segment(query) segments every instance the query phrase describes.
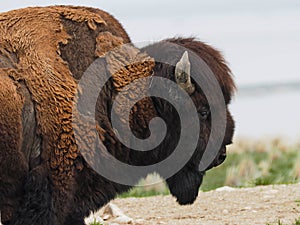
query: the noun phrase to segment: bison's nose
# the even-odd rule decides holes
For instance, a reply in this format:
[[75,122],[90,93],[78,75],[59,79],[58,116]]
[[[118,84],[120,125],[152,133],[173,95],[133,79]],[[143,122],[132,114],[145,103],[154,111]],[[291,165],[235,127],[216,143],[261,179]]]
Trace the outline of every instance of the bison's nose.
[[218,158],[215,166],[217,166],[221,164],[225,161],[227,154],[226,156],[226,151],[224,152],[222,152],[219,156]]
[[215,159],[211,164],[206,170],[208,170],[214,167],[216,167],[223,163],[225,160],[227,155],[226,154],[226,147],[223,147],[218,154]]

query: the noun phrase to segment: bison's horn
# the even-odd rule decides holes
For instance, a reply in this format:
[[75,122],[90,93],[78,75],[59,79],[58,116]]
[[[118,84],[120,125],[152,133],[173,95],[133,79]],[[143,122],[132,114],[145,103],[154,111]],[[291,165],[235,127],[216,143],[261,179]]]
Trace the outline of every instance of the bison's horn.
[[190,95],[195,91],[195,88],[191,81],[191,65],[189,59],[188,53],[189,52],[185,51],[182,57],[178,63],[176,64],[175,73],[175,79],[178,85]]

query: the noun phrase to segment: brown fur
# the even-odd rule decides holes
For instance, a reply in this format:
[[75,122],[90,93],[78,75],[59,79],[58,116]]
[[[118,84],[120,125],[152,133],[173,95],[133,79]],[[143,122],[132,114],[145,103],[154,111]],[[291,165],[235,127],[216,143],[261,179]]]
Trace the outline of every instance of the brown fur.
[[[226,106],[227,114],[218,116],[222,117],[226,116],[227,126],[225,137],[214,137],[217,138],[224,138],[223,144],[226,145],[231,143],[231,141],[234,129],[234,122],[229,110],[228,106],[236,89],[231,71],[227,65],[224,58],[220,52],[214,48],[194,38],[185,38],[179,37],[175,38],[167,39],[144,48],[143,50],[157,61],[155,68],[155,76],[161,76],[175,81],[173,74],[174,74],[174,67],[171,65],[176,65],[184,51],[188,50],[190,54],[191,66],[191,72],[194,77],[200,76],[202,69],[198,57],[200,58],[209,66],[222,90]],[[201,88],[201,85],[210,85],[209,83],[205,84],[198,84],[194,82],[197,90],[190,96],[200,112],[201,107],[209,107],[206,97]],[[200,134],[201,138],[206,142],[210,134],[210,124],[201,124],[201,128],[202,130]],[[210,97],[214,100],[210,104],[218,107],[217,103],[220,97],[215,95],[214,91],[210,91]],[[216,164],[217,158],[212,164],[212,165]],[[159,62],[168,62],[169,64],[165,64]]]
[[221,53],[214,48],[202,42],[197,41],[193,38],[179,38],[175,39],[168,39],[164,41],[176,44],[192,51],[196,53],[209,67],[215,75],[222,89],[225,99],[226,104],[230,103],[231,97],[234,93],[236,89],[232,76],[231,71],[227,65]]
[[[222,142],[216,157],[205,170],[219,165],[225,160],[226,154],[226,145],[231,144],[234,130],[234,122],[227,106],[230,102],[235,87],[230,70],[220,52],[202,42],[192,38],[183,38],[179,37],[161,41],[145,47],[143,50],[150,56],[154,58],[156,62],[154,70],[154,76],[163,77],[175,81],[175,65],[181,58],[185,51],[189,51],[189,58],[191,65],[191,74],[193,78],[198,77],[202,83],[197,83],[192,79],[192,82],[195,86],[195,92],[190,96],[196,107],[199,115],[200,129],[198,145],[193,155],[188,163],[176,174],[166,180],[172,195],[175,196],[180,204],[192,204],[197,197],[199,188],[202,182],[202,178],[205,172],[199,174],[198,169],[204,150],[209,151],[206,146],[211,135],[212,143],[218,141]],[[179,118],[175,116],[171,105],[166,101],[162,99],[153,98],[154,105],[158,114],[171,128],[175,132],[168,134],[170,140],[165,147],[164,154],[171,154],[167,151],[174,149],[167,146],[171,144],[175,144],[182,125]],[[215,90],[219,88],[213,85],[215,77],[222,90],[226,106],[227,113],[223,113],[223,109],[220,109],[220,100],[222,100]],[[213,121],[216,126],[212,126],[212,119],[210,113],[204,118],[201,116],[203,108],[211,112],[213,108],[217,115],[217,120]],[[220,120],[226,121],[225,138],[220,129]],[[202,61],[207,64],[213,73],[203,73],[204,69]],[[204,85],[210,88],[209,93],[204,94],[202,88]],[[196,121],[189,121],[189,124],[183,124],[187,127],[193,127]],[[169,90],[170,95],[177,96],[176,91]],[[210,74],[205,80],[204,74]],[[210,134],[213,129],[214,135]],[[209,94],[210,103],[207,98]],[[190,111],[187,107],[185,110]],[[203,59],[200,62],[199,58]]]
[[6,196],[14,196],[12,200],[0,194],[0,203],[6,202],[7,206],[2,213],[2,220],[5,220],[12,216],[13,208],[17,206],[16,200],[20,197],[20,190],[21,180],[28,170],[28,165],[23,154],[20,151],[23,137],[21,132],[22,128],[21,122],[22,122],[21,116],[22,108],[24,102],[22,96],[18,95],[16,87],[14,83],[9,77],[9,70],[0,69],[0,100],[1,104],[0,113],[0,175],[0,192],[6,194]]
[[[28,8],[0,14],[0,22],[1,68],[17,67],[8,79],[8,72],[3,71],[1,77],[5,76],[0,84],[11,88],[7,90],[13,93],[12,79],[16,82],[24,81],[31,95],[36,113],[37,133],[42,136],[43,140],[41,156],[42,165],[50,170],[53,187],[53,199],[54,214],[61,216],[56,219],[58,224],[62,224],[64,220],[63,216],[68,214],[74,191],[76,169],[74,163],[79,154],[75,142],[71,123],[73,102],[77,86],[75,78],[80,78],[85,70],[99,54],[99,49],[103,42],[111,41],[101,39],[101,33],[109,34],[108,38],[114,35],[125,43],[130,41],[120,24],[108,14],[102,11],[88,8],[56,6],[57,7],[33,8]],[[1,137],[1,144],[7,145],[0,149],[5,152],[16,150],[10,157],[16,157],[11,160],[5,159],[5,162],[14,163],[20,153],[22,136],[19,134],[22,129],[20,116],[23,105],[21,100],[7,98],[8,93],[4,93],[1,104],[6,105],[5,101],[12,102],[16,105],[7,104],[13,108],[1,114],[1,129],[4,133]],[[3,221],[7,221],[9,217],[5,211],[5,207],[1,206]],[[28,160],[21,160],[22,163],[29,164]],[[7,113],[11,110],[15,110],[15,113]],[[10,128],[6,128],[6,124],[10,124]]]
[[[2,222],[6,225],[29,225],[33,224],[48,225],[83,225],[85,216],[101,207],[119,193],[127,191],[130,187],[112,182],[96,173],[82,156],[79,150],[85,150],[91,154],[87,157],[93,159],[97,152],[90,148],[95,134],[89,132],[74,138],[74,130],[96,125],[88,121],[81,121],[77,124],[73,124],[73,116],[78,116],[80,112],[73,112],[73,104],[76,100],[78,85],[84,73],[95,59],[99,59],[99,74],[104,77],[113,76],[101,91],[95,108],[98,134],[110,154],[122,161],[132,165],[149,165],[167,158],[176,145],[180,126],[178,115],[170,105],[160,99],[145,98],[134,106],[129,117],[133,132],[138,138],[147,138],[150,134],[148,124],[153,117],[160,116],[166,121],[168,132],[160,147],[145,153],[134,151],[124,146],[115,135],[111,125],[110,116],[113,101],[118,93],[124,88],[126,97],[138,94],[137,90],[146,93],[149,83],[144,83],[130,91],[126,86],[136,79],[149,76],[154,72],[154,76],[165,76],[172,80],[174,73],[173,68],[155,63],[151,54],[143,53],[129,44],[126,51],[121,49],[107,53],[122,44],[130,43],[130,39],[118,21],[104,11],[90,8],[66,6],[52,6],[21,9],[0,14],[0,98],[1,102],[0,117],[0,208],[2,215]],[[192,159],[185,167],[167,181],[171,190],[181,204],[191,204],[195,199],[204,174],[196,170],[210,131],[209,122],[205,121],[202,127],[199,144]],[[229,70],[220,54],[212,48],[191,39],[183,39],[179,38],[168,41],[184,46],[200,55],[215,73],[222,88],[226,103],[229,103],[234,87]],[[198,86],[196,91],[191,97],[197,107],[205,105],[206,100]],[[230,144],[233,132],[233,120],[228,112],[229,125],[223,145]],[[166,53],[169,58],[176,61],[182,54],[176,49]],[[122,109],[129,101],[125,98],[116,112],[121,119],[125,116]],[[78,149],[78,142],[86,149]],[[146,50],[151,50],[151,46]]]

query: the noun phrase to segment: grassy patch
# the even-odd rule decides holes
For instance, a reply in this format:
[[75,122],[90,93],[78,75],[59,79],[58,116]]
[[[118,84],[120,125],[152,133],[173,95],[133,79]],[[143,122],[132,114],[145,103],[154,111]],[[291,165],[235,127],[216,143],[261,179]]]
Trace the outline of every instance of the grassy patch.
[[95,222],[93,223],[89,224],[91,225],[104,225],[106,224]]
[[300,151],[299,146],[287,146],[283,144],[278,140],[274,140],[264,144],[244,144],[246,143],[238,144],[235,148],[240,148],[239,150],[235,150],[231,153],[229,152],[227,159],[222,165],[207,172],[206,176],[202,185],[202,190],[206,191],[227,185],[227,186],[240,187],[248,187],[260,185],[283,184],[295,183],[300,181]]
[[[201,190],[206,191],[212,190],[222,186],[243,187],[250,187],[259,185],[282,184],[296,183],[300,181],[300,145],[290,146],[283,144],[280,140],[276,139],[268,142],[251,142],[241,141],[234,145],[228,152],[228,156],[226,160],[222,165],[207,172],[202,185],[201,186]],[[140,182],[140,187],[134,188],[128,192],[119,196],[121,197],[144,197],[156,195],[168,195],[169,191],[164,182],[163,183],[157,174],[153,176],[150,176]],[[149,185],[149,184],[157,183],[154,185]]]
[[131,197],[146,197],[160,195],[169,195],[170,193],[168,188],[167,187],[165,182],[163,181],[162,180],[160,176],[156,174],[154,174],[147,176],[147,177],[139,182],[138,186],[123,194],[122,194],[118,196],[122,198]]
[[269,223],[266,225],[300,225],[300,219],[296,220],[295,221],[295,222],[291,224],[286,224],[282,223],[279,219],[278,222],[274,224],[269,224]]
[[142,187],[135,187],[129,191],[118,196],[119,197],[124,198],[131,197],[135,197],[139,198],[143,197],[147,197],[161,195],[169,195],[170,193],[166,186],[163,191],[150,190],[146,190]]
[[264,160],[268,154],[259,152],[255,154],[251,153],[244,153],[242,154],[238,153],[234,153],[228,154],[226,161],[222,165],[207,172],[205,177],[201,188],[203,191],[207,191],[221,187],[226,185],[229,186],[240,187],[245,186],[249,186],[253,178],[259,176],[258,171],[258,166],[260,162]]

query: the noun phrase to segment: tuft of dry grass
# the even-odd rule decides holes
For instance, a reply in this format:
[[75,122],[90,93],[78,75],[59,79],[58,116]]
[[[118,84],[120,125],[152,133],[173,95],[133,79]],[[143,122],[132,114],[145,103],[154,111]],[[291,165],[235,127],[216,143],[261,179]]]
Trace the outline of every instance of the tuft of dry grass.
[[292,175],[297,179],[300,180],[300,154],[298,154],[296,160],[295,158],[296,163],[295,163],[292,171]]
[[225,185],[228,186],[241,186],[245,185],[248,181],[254,178],[259,176],[259,172],[258,165],[255,164],[254,160],[250,157],[244,157],[238,165],[229,167],[227,170],[226,174]]
[[288,152],[292,150],[296,147],[300,148],[300,143],[295,144],[295,143],[292,144],[286,141],[285,141],[281,138],[277,137],[272,139],[268,138],[256,139],[241,138],[237,138],[234,140],[234,144],[230,146],[228,151],[232,153],[254,152],[264,152],[268,153],[270,152],[274,152],[275,149],[280,151],[281,152]]

